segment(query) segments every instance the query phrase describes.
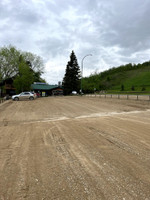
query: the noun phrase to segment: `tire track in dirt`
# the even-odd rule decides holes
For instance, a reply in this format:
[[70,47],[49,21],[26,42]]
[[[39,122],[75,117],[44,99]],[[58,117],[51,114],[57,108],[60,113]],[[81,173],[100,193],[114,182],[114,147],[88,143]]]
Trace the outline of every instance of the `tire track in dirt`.
[[[98,168],[99,166],[102,170],[102,165],[101,167],[100,163],[109,164],[110,169],[107,173],[106,166],[103,169],[106,169],[105,174],[110,177],[109,179],[111,179],[111,175],[115,177],[119,177],[120,174],[120,179],[118,179],[118,185],[114,178],[113,186],[115,186],[115,188],[113,188],[113,192],[108,191],[110,192],[109,193],[113,194],[117,187],[121,189],[118,190],[124,191],[124,188],[127,188],[126,195],[125,195],[127,199],[129,199],[134,196],[137,198],[137,196],[136,195],[138,191],[141,191],[138,197],[139,199],[143,199],[146,193],[147,193],[147,197],[146,195],[145,198],[150,196],[149,195],[148,191],[149,179],[147,178],[147,174],[149,170],[149,168],[143,168],[141,161],[140,162],[137,158],[136,160],[134,155],[132,158],[131,153],[131,152],[127,153],[121,152],[126,148],[128,148],[128,145],[124,146],[124,142],[122,147],[122,141],[120,146],[120,143],[119,146],[119,150],[118,148],[118,144],[116,144],[116,140],[114,140],[113,143],[111,142],[109,145],[105,142],[104,141],[105,145],[106,148],[102,148],[105,146],[103,144],[101,151],[107,154],[104,157],[105,159],[108,158],[110,159],[103,161],[101,159],[102,159],[101,152],[97,151],[99,152],[93,153],[98,155],[95,160],[93,160],[94,156],[93,154],[91,155],[91,159],[93,159],[86,163],[96,163]],[[126,171],[126,176],[124,175],[122,169],[120,172],[122,173],[116,175],[116,172],[118,172],[118,163],[120,167],[119,169],[124,168],[124,164],[125,166],[127,161],[131,164],[130,168],[128,165],[127,169],[129,170],[129,168],[132,172],[132,166],[135,171],[142,171],[139,173],[144,175],[144,177],[142,178],[146,179],[142,182],[143,181],[138,182],[139,178],[137,174],[134,171],[133,176],[133,177],[129,175],[127,170]],[[88,148],[84,148],[83,150],[88,156],[92,153],[91,152],[88,151],[93,149],[94,141],[95,139],[98,140],[98,138],[96,139],[94,133],[94,139],[90,137],[89,136],[93,135],[93,130],[94,129],[90,130],[88,135],[87,141],[90,141],[88,145],[87,144]],[[110,152],[116,152],[113,154],[119,154],[118,157],[122,154],[124,158],[120,164],[117,161],[117,165],[114,166],[114,170],[112,170],[114,165],[110,165],[109,162],[113,164],[113,161],[108,153]],[[110,142],[111,137],[109,140],[109,134],[106,135],[106,133],[101,135],[98,133],[99,137],[98,135],[100,141],[102,140],[101,136],[107,141]],[[85,131],[86,135],[89,129],[85,128],[87,126],[81,126],[87,131]],[[85,144],[85,139],[84,137],[79,141],[84,141],[84,145]],[[116,156],[111,156],[116,160],[118,160]],[[129,184],[133,182],[135,182],[135,187],[131,184]],[[98,157],[101,161],[97,163]],[[131,161],[133,157],[136,161]],[[126,180],[124,183],[119,181]],[[107,180],[108,176],[103,179]],[[128,191],[129,195],[130,196],[126,196]],[[132,194],[130,191],[132,187]],[[80,147],[83,147],[83,145],[80,145]],[[109,186],[109,183],[107,183],[107,186]],[[145,191],[145,194],[142,192],[143,191]],[[109,146],[111,147],[109,151]],[[127,180],[127,177],[131,177],[129,178]],[[82,129],[82,133],[83,135],[83,131]],[[95,170],[91,170],[89,171],[93,171]],[[112,187],[110,184],[110,188]],[[123,189],[121,185],[123,185]],[[130,155],[131,157],[131,159],[130,160]],[[96,143],[95,146],[97,146]],[[117,143],[119,142],[118,140]],[[117,191],[116,194],[118,193]]]
[[[4,148],[3,149],[3,153],[5,156],[3,159],[3,165],[1,169],[0,167],[1,176],[0,174],[1,179],[0,184],[0,191],[1,196],[5,199],[21,199],[26,197],[26,191],[28,190],[28,186],[26,186],[26,178],[25,170],[27,166],[27,163],[26,156],[29,142],[28,131],[25,131],[23,135],[19,136],[19,134],[13,134],[14,132],[13,133],[14,126],[11,131],[12,132],[5,132],[4,138],[8,133],[11,140],[9,141],[9,145]],[[18,131],[22,130],[22,127],[18,127]]]
[[[59,166],[62,166],[61,172],[63,173],[61,175],[64,181],[66,186],[63,188],[66,192],[68,190],[67,194],[68,193],[67,197],[69,195],[70,191],[76,191],[76,193],[75,197],[73,193],[72,196],[68,197],[68,199],[86,199],[88,194],[90,199],[91,196],[94,200],[96,198],[95,194],[90,188],[87,180],[91,178],[89,176],[83,168],[82,163],[80,163],[76,156],[70,147],[70,144],[66,141],[66,137],[63,135],[59,124],[57,122],[57,124],[53,122],[53,125],[51,129],[50,128],[51,132],[47,136],[47,140],[50,141],[51,144],[55,150],[59,158],[63,164]],[[67,184],[69,188],[66,188]],[[77,193],[79,193],[79,197],[77,194]],[[103,196],[101,193],[101,197]],[[60,198],[63,199],[63,197]]]
[[[63,200],[72,200],[76,199],[81,200],[98,200],[127,199],[146,200],[150,199],[150,193],[149,189],[150,181],[150,141],[149,132],[150,128],[149,121],[150,112],[148,103],[140,104],[139,102],[134,106],[133,102],[129,101],[124,104],[125,101],[112,101],[81,98],[73,98],[66,97],[62,98],[45,98],[32,102],[12,102],[8,108],[4,106],[0,115],[0,199],[17,200],[15,199],[40,200],[52,200],[56,199]],[[8,111],[11,106],[12,112]],[[68,105],[71,100],[71,106]],[[89,109],[85,110],[88,105]]]

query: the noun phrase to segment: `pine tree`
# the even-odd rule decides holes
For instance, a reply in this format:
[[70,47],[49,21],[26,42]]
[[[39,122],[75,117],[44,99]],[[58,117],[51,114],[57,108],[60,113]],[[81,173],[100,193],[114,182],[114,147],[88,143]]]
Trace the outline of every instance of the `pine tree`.
[[64,94],[66,95],[71,94],[72,91],[76,91],[79,92],[80,88],[80,70],[77,60],[76,56],[74,52],[73,50],[70,56],[70,61],[67,63],[65,75],[63,80]]

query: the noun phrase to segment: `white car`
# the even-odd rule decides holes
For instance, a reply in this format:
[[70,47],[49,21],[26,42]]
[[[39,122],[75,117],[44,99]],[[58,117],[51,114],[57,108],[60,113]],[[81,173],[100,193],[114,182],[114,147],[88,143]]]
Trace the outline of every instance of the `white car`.
[[31,92],[23,92],[17,95],[14,95],[12,96],[12,100],[16,101],[29,99],[30,100],[34,100],[36,98],[36,94]]
[[76,91],[72,91],[73,96],[74,95],[77,95],[77,92]]

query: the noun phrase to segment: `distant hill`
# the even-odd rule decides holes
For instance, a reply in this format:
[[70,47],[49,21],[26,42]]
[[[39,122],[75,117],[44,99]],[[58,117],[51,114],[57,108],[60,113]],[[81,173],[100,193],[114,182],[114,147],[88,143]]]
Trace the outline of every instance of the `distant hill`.
[[83,92],[88,93],[94,92],[95,90],[98,91],[104,90],[111,91],[134,91],[139,92],[144,91],[142,92],[150,91],[150,61],[139,64],[131,64],[131,63],[107,70],[98,74],[93,74],[88,77],[83,78]]

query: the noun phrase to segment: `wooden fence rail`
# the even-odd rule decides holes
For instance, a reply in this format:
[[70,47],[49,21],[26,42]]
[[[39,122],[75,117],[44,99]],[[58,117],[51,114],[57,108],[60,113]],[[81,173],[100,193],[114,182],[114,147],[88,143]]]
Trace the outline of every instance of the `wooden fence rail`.
[[92,97],[105,98],[110,98],[114,99],[112,98],[117,99],[125,99],[130,100],[128,99],[133,100],[145,100],[150,101],[150,95],[131,95],[127,94],[127,95],[122,94],[124,95],[118,94],[88,94],[84,96]]

